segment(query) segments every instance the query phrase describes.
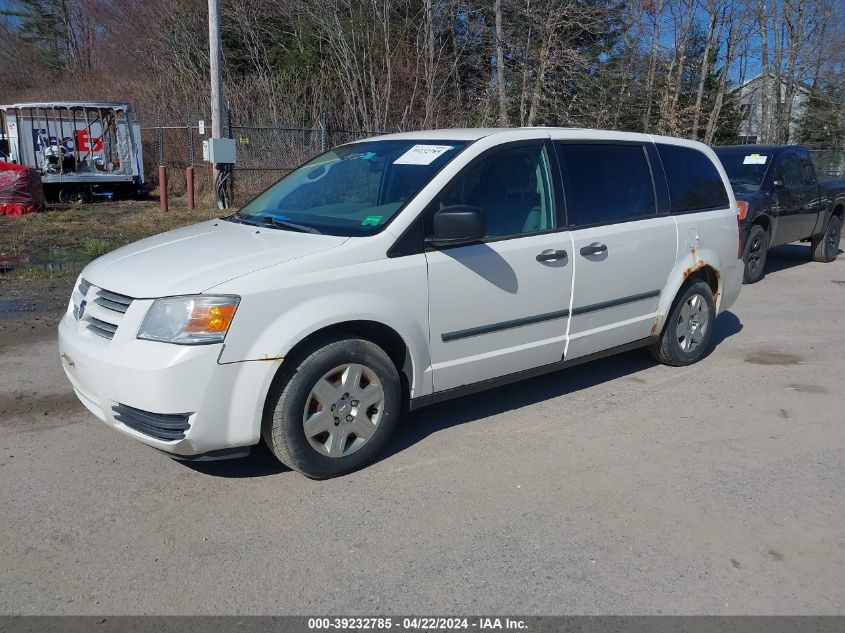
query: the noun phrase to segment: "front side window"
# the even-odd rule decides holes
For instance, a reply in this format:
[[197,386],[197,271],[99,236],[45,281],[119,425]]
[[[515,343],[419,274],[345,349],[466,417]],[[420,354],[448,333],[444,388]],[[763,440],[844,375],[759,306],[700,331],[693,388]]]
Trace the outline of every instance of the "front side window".
[[349,236],[369,235],[380,231],[439,171],[469,144],[465,141],[377,140],[341,146],[317,157],[283,178],[241,209],[232,219],[277,228]]
[[504,149],[480,158],[449,184],[437,201],[437,208],[441,209],[453,205],[468,205],[480,208],[486,219],[488,238],[534,233],[555,228],[555,215],[549,175],[549,162],[544,146],[539,144],[534,146],[523,146]]
[[568,223],[573,226],[580,226],[624,221],[656,215],[655,193],[651,174],[644,146],[637,144],[593,144],[559,143],[557,147],[564,173],[564,187],[567,206]]
[[666,176],[669,192],[672,213],[690,211],[723,208],[729,206],[729,198],[720,174],[708,156],[693,148],[674,145],[657,144],[657,148]]

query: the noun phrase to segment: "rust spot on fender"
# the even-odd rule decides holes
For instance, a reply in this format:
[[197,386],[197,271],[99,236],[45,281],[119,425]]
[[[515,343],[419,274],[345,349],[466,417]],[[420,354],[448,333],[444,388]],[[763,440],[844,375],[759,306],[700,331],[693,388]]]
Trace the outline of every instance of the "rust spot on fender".
[[263,355],[258,358],[258,360],[263,361],[281,361],[285,358],[283,356],[267,355]]
[[657,331],[658,323],[658,319],[655,319],[650,332],[651,335],[655,335]]

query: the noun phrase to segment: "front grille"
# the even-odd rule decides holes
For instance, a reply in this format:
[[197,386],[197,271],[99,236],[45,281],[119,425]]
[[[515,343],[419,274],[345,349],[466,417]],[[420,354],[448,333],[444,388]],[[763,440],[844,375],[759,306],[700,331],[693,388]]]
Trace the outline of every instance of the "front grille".
[[105,308],[122,314],[125,313],[133,301],[132,298],[102,289],[98,289],[94,302]]
[[84,324],[88,331],[102,338],[109,340],[113,339],[122,319],[134,300],[133,298],[94,286],[85,279],[81,279],[73,295],[73,314],[76,319]]
[[86,296],[92,284],[83,278],[82,278],[78,284],[77,289],[82,296]]
[[88,321],[87,325],[87,329],[97,335],[108,339],[112,339],[116,331],[118,326],[90,316],[86,320]]
[[186,431],[190,428],[189,418],[191,414],[161,414],[148,412],[121,404],[116,404],[112,408],[116,420],[137,431],[158,439],[169,441],[183,439]]

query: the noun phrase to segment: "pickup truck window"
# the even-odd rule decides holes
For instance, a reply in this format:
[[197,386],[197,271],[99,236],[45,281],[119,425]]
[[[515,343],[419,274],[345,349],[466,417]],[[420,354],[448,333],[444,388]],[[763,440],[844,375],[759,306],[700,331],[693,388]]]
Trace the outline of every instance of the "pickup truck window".
[[655,193],[650,169],[644,147],[638,144],[594,144],[556,143],[557,149],[564,173],[564,190],[566,199],[568,225],[579,226],[619,222],[656,215]]
[[462,204],[478,207],[484,212],[487,224],[487,237],[491,238],[533,233],[556,228],[555,213],[551,188],[549,163],[544,146],[539,144],[505,149],[491,154],[484,155],[452,181],[438,200],[439,208]]
[[449,162],[470,143],[464,141],[376,140],[341,146],[323,154],[290,173],[246,205],[231,219],[235,221],[260,224],[283,230],[299,230],[345,236],[362,236],[377,233]]
[[720,174],[708,156],[695,149],[676,145],[656,144],[667,179],[672,213],[723,208],[729,206],[729,198]]
[[[740,187],[756,192],[760,187],[772,162],[771,154],[762,153],[752,145],[748,146],[724,148],[720,147],[713,148],[722,164],[731,184],[735,187]],[[664,169],[667,163],[664,159]]]
[[776,166],[775,174],[775,178],[783,180],[786,187],[800,187],[803,183],[803,176],[798,161],[797,156],[793,153],[789,153],[780,157]]
[[798,155],[803,177],[804,184],[811,185],[817,183],[813,162],[808,151],[804,149],[799,149]]

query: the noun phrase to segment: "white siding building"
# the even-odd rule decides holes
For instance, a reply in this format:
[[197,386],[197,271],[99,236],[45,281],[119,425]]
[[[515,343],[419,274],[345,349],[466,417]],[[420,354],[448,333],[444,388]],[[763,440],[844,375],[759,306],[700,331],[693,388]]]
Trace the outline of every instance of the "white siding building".
[[[737,99],[741,117],[741,121],[738,133],[741,143],[749,143],[770,142],[774,140],[774,134],[769,134],[767,138],[763,138],[762,129],[762,115],[763,93],[764,84],[762,74],[732,89],[729,93]],[[789,138],[784,142],[792,143],[796,142],[798,123],[806,109],[810,96],[810,92],[808,88],[798,83],[792,101],[792,107],[789,125]],[[780,94],[781,104],[785,102],[787,87],[786,82],[781,79]],[[771,104],[769,109],[770,115],[769,129],[774,128],[773,113],[775,104]],[[772,76],[769,82],[778,82],[776,78]]]

